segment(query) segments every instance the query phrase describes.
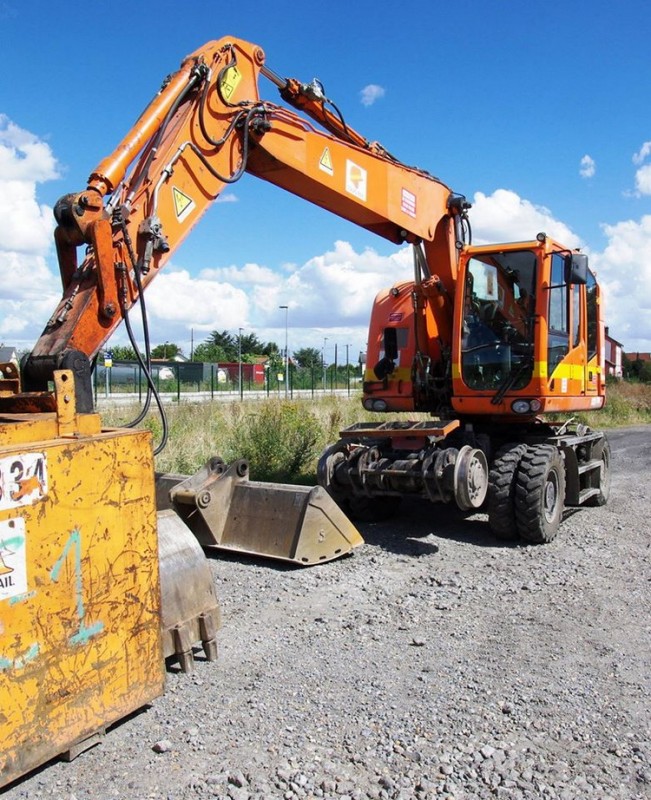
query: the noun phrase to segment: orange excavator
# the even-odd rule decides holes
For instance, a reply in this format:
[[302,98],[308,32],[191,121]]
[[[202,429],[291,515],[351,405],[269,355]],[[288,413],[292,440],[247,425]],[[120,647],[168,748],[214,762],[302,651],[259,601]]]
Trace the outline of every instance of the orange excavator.
[[[541,233],[520,243],[475,247],[470,244],[469,202],[425,171],[405,165],[381,146],[353,130],[319,84],[281,78],[266,66],[262,48],[231,37],[209,42],[184,60],[113,153],[93,170],[84,189],[57,202],[55,239],[63,296],[22,369],[3,364],[0,396],[0,692],[3,723],[0,735],[0,787],[64,750],[71,757],[94,741],[109,724],[149,701],[164,689],[164,656],[175,655],[191,670],[193,645],[200,640],[208,658],[215,658],[219,610],[201,545],[271,556],[304,564],[319,563],[352,550],[362,539],[336,503],[351,516],[374,517],[395,512],[399,501],[418,496],[472,510],[487,504],[489,522],[497,536],[547,542],[556,535],[565,506],[605,503],[608,495],[610,452],[604,435],[577,424],[545,422],[540,414],[599,408],[604,403],[603,330],[599,288],[584,256]],[[372,310],[363,406],[375,412],[426,412],[427,420],[356,424],[322,454],[315,488],[250,483],[244,460],[228,465],[214,457],[196,476],[154,476],[151,434],[137,428],[156,393],[152,379],[144,410],[129,428],[106,429],[93,407],[91,372],[100,350],[122,321],[135,345],[128,314],[139,304],[146,334],[142,366],[147,374],[150,357],[144,292],[210,204],[248,172],[392,241],[413,246],[415,276],[379,293]],[[283,105],[260,98],[260,77],[277,86]]]

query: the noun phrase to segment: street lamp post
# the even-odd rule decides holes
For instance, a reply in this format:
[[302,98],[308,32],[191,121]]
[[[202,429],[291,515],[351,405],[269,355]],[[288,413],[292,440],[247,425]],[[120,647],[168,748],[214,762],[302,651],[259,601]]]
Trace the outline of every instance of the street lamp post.
[[326,388],[327,377],[326,366],[326,360],[325,356],[326,350],[326,344],[328,340],[328,337],[324,337],[323,352],[322,361],[323,359],[323,390],[325,394]]
[[285,310],[285,396],[287,400],[289,389],[289,367],[288,344],[288,305],[282,305],[278,307]]
[[350,345],[346,343],[346,371],[347,389],[347,393],[350,397],[350,380],[349,357],[349,349]]
[[239,387],[240,399],[243,400],[243,386],[242,353],[242,335],[243,329],[242,327],[239,328],[238,347],[238,369]]

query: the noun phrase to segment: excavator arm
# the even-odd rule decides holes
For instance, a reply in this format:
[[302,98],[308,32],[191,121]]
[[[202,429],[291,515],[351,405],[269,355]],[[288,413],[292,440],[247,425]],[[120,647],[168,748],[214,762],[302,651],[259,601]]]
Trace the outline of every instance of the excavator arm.
[[[93,169],[85,191],[65,196],[54,207],[57,224],[55,239],[63,289],[60,302],[23,367],[24,387],[33,390],[43,390],[56,368],[71,367],[76,372],[79,410],[92,410],[89,364],[211,203],[230,185],[247,173],[266,180],[391,241],[423,243],[426,262],[437,274],[427,274],[442,308],[455,286],[459,222],[468,205],[429,173],[402,164],[377,143],[370,143],[348,125],[317,82],[306,84],[281,78],[266,67],[262,48],[234,38],[224,38],[207,44],[184,59],[178,72],[167,78],[163,87],[113,153]],[[272,81],[290,108],[260,99],[260,75]],[[451,312],[442,316],[445,338],[450,339]],[[78,251],[83,246],[86,254],[79,264]]]

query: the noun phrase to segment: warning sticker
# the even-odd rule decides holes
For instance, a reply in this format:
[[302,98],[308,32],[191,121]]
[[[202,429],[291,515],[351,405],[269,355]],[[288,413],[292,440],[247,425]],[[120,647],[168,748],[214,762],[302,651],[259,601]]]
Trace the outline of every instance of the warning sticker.
[[404,187],[401,192],[401,210],[412,218],[416,218],[416,196]]
[[21,518],[0,521],[0,601],[27,593],[26,545],[25,538],[25,521]]
[[0,510],[9,509],[32,504],[46,496],[48,490],[46,460],[45,454],[29,452],[0,459]]
[[242,76],[240,72],[236,66],[230,66],[224,73],[221,79],[220,86],[221,94],[226,101],[230,101],[235,91],[241,80]]
[[334,174],[334,169],[331,155],[329,147],[325,147],[319,162],[319,169],[325,172],[331,176]]
[[174,204],[176,215],[179,221],[183,221],[195,207],[193,199],[175,187],[172,188]]
[[350,160],[346,160],[346,183],[345,187],[347,192],[352,195],[365,202],[367,198],[367,171],[362,168]]

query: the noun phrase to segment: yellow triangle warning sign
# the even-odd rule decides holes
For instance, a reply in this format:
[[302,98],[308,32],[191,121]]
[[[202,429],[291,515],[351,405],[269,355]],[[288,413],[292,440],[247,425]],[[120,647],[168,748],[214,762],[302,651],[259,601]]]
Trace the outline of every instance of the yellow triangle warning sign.
[[319,164],[319,168],[330,175],[334,175],[334,170],[333,166],[332,159],[329,147],[325,147],[320,159]]
[[190,197],[175,187],[172,187],[173,196],[175,211],[178,219],[181,220],[188,215],[193,208],[195,204],[191,197]]

